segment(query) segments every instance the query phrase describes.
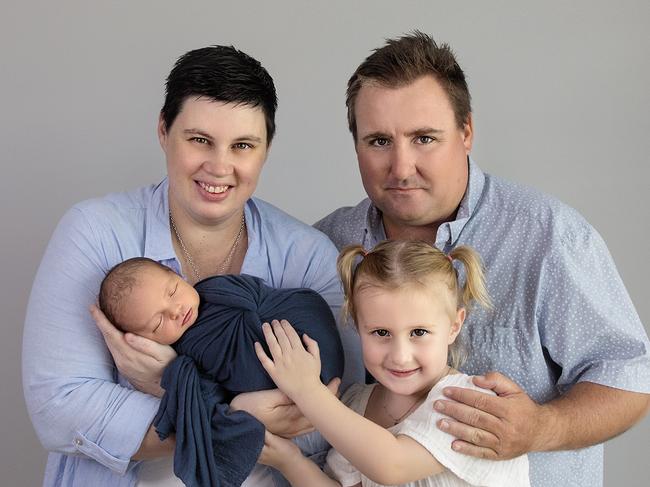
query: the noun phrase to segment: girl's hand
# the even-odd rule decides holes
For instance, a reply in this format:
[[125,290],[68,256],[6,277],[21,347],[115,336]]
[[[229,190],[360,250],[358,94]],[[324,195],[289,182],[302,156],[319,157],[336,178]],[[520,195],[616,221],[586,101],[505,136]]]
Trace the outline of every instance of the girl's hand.
[[96,305],[92,305],[90,309],[91,314],[102,334],[119,372],[138,390],[161,398],[164,392],[160,385],[160,381],[165,367],[176,358],[177,354],[170,346],[162,345],[143,337],[130,333],[123,333],[110,322]]
[[306,351],[300,338],[289,322],[285,320],[279,321],[273,320],[271,325],[264,323],[262,328],[273,359],[269,358],[259,342],[255,342],[255,350],[262,365],[279,388],[291,398],[295,400],[296,395],[308,393],[311,388],[321,386],[320,375],[321,365],[318,344],[304,333],[303,339],[307,348]]
[[299,448],[291,441],[275,435],[267,430],[265,436],[264,446],[257,462],[272,467],[282,471],[284,465],[291,462],[302,458],[302,454]]

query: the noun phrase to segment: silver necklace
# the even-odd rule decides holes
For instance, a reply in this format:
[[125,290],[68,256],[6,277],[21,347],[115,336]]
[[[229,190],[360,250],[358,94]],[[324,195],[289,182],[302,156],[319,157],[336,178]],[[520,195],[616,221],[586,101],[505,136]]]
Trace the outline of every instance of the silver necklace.
[[422,398],[423,397],[418,397],[414,403],[407,409],[405,413],[398,417],[397,418],[392,415],[388,409],[385,400],[382,406],[388,417],[393,421],[393,425],[397,425],[399,423],[411,413],[419,404]]
[[[169,214],[170,224],[179,243],[186,259],[191,268],[197,282],[201,280],[201,276],[198,267],[195,263],[182,239],[172,216],[171,209],[170,209]],[[237,234],[228,254],[219,267],[217,274],[224,274],[228,269],[229,271],[231,261],[240,241],[245,225],[245,214],[242,213],[241,223]]]

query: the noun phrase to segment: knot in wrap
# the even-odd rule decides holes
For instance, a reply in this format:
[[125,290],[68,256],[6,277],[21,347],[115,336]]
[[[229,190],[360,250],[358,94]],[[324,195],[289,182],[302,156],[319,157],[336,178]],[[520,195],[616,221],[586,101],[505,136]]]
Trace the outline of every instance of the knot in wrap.
[[227,405],[237,393],[276,388],[259,362],[253,346],[256,341],[261,343],[268,352],[261,326],[265,322],[284,319],[290,322],[300,336],[305,333],[318,342],[321,356],[321,380],[325,383],[343,374],[343,351],[335,320],[327,303],[318,293],[309,289],[276,289],[268,287],[258,278],[246,275],[226,275],[205,279],[194,286],[201,297],[197,320],[173,346],[180,356],[165,369],[161,384],[166,391],[153,424],[162,439],[176,432],[174,472],[187,486],[229,486],[240,485],[255,465],[264,442],[264,426],[252,416],[242,411],[230,413]]

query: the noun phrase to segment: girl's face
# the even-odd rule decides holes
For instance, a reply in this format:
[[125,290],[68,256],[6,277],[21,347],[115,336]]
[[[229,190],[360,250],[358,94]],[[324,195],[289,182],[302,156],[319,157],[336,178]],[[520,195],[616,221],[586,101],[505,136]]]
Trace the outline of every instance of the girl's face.
[[429,389],[439,381],[447,372],[448,347],[453,343],[459,333],[465,317],[465,309],[456,309],[454,296],[445,284],[436,282],[423,286],[407,286],[396,289],[388,289],[377,286],[369,286],[357,291],[354,302],[358,329],[360,335],[365,366],[375,379],[394,394],[413,395]]

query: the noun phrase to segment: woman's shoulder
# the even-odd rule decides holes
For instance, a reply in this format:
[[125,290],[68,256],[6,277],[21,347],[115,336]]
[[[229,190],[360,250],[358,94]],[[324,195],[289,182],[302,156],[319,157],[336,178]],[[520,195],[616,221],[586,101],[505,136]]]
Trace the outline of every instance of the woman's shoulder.
[[162,186],[165,182],[144,186],[129,191],[109,193],[103,196],[84,200],[75,204],[71,209],[90,215],[103,216],[108,216],[113,213],[145,209],[162,203],[162,196],[164,193]]
[[254,197],[248,201],[248,206],[255,221],[264,235],[275,234],[281,235],[285,241],[299,241],[304,242],[304,239],[308,239],[314,242],[321,242],[326,245],[331,245],[329,238],[324,234],[318,230],[292,216],[270,203],[258,198]]

